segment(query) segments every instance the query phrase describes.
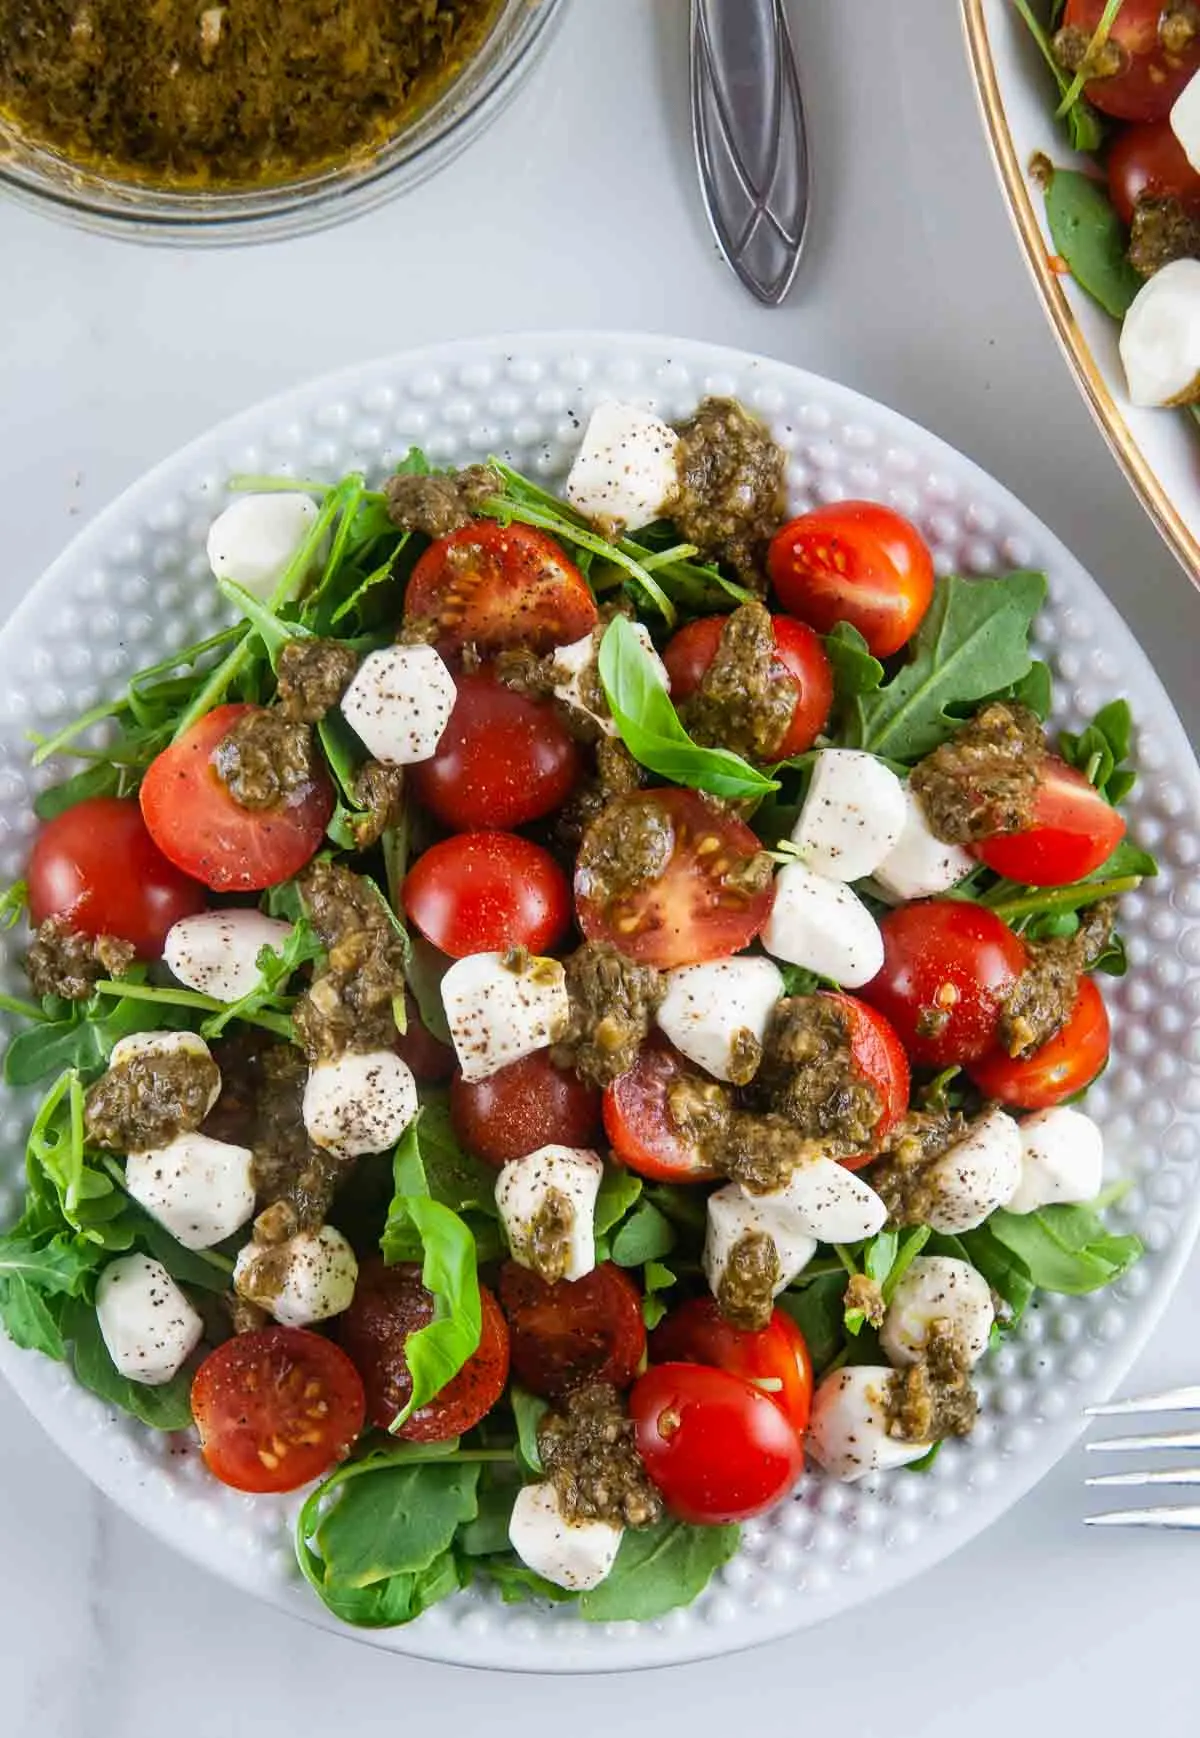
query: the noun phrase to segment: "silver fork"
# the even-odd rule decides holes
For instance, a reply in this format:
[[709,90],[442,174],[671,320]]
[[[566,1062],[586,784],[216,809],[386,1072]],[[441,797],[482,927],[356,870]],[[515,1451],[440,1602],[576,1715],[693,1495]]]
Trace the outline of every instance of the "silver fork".
[[[1200,1530],[1200,1504],[1182,1504],[1110,1511],[1085,1517],[1085,1524],[1093,1526],[1127,1526]],[[1090,1417],[1133,1417],[1148,1414],[1200,1412],[1200,1386],[1191,1385],[1143,1397],[1108,1403],[1086,1409]],[[1087,1452],[1102,1453],[1200,1449],[1200,1430],[1177,1430],[1111,1437],[1087,1442]],[[1108,1489],[1200,1486],[1200,1465],[1173,1468],[1119,1472],[1087,1478],[1086,1485]]]

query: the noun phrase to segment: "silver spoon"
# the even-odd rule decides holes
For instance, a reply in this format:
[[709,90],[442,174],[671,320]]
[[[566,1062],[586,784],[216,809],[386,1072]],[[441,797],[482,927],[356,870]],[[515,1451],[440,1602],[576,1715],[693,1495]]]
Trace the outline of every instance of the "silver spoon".
[[798,71],[783,0],[691,0],[691,93],[693,132],[698,168],[708,216],[723,256],[745,286],[759,301],[775,307],[783,300],[796,274],[809,210],[809,161]]

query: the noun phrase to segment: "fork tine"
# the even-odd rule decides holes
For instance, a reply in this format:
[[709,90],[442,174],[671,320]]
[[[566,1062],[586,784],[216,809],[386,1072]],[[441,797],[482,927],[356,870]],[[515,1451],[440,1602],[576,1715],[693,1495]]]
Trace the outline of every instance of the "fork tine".
[[1186,1411],[1200,1410],[1200,1386],[1186,1386],[1150,1395],[1120,1400],[1085,1408],[1087,1416],[1113,1416],[1134,1414],[1143,1412]]
[[1163,1485],[1179,1486],[1200,1484],[1200,1466],[1167,1470],[1122,1472],[1086,1478],[1085,1484],[1090,1487],[1125,1487]]
[[1159,1529],[1200,1530],[1200,1505],[1186,1506],[1137,1509],[1108,1512],[1084,1517],[1085,1524],[1091,1526],[1126,1526]]
[[1179,1432],[1167,1432],[1155,1435],[1130,1435],[1090,1441],[1085,1445],[1088,1452],[1123,1452],[1139,1450],[1168,1449],[1189,1449],[1200,1448],[1200,1431],[1183,1431]]

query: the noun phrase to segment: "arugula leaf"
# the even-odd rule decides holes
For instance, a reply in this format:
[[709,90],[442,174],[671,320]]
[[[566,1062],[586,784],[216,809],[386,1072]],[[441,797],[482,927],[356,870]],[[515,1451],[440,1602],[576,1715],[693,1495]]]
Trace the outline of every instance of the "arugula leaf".
[[444,1387],[477,1349],[482,1335],[476,1240],[465,1220],[430,1194],[414,1123],[398,1144],[394,1160],[395,1192],[379,1244],[386,1262],[411,1258],[403,1234],[410,1226],[419,1237],[422,1254],[422,1282],[434,1299],[434,1318],[405,1341],[405,1357],[413,1381],[409,1401],[390,1426],[394,1431]]
[[786,997],[800,997],[812,994],[821,987],[823,980],[818,975],[807,968],[780,962],[779,968],[783,981],[783,992]]
[[997,1240],[986,1223],[974,1230],[954,1236],[934,1234],[928,1245],[930,1254],[947,1255],[967,1262],[978,1270],[1005,1307],[1005,1326],[1013,1326],[1020,1320],[1036,1289],[1023,1262]]
[[20,880],[10,886],[0,897],[0,928],[12,930],[24,916],[28,907],[29,892],[27,882]]
[[650,1202],[642,1201],[619,1227],[612,1241],[611,1259],[622,1267],[636,1267],[669,1254],[675,1246],[676,1234],[670,1220]]
[[1081,734],[1062,732],[1059,738],[1059,751],[1068,763],[1083,773],[1101,794],[1114,805],[1127,796],[1136,782],[1136,772],[1124,765],[1131,753],[1133,731],[1132,714],[1127,702],[1120,698],[1101,708]]
[[549,1408],[545,1400],[528,1392],[514,1382],[510,1388],[509,1396],[517,1431],[517,1450],[521,1464],[535,1477],[541,1477],[543,1470],[537,1433],[539,1424]]
[[552,1583],[520,1561],[512,1552],[502,1555],[472,1560],[472,1570],[490,1580],[498,1588],[503,1604],[514,1604],[534,1600],[544,1600],[554,1603],[573,1603],[579,1596]]
[[960,721],[947,710],[982,699],[1003,685],[1024,679],[1032,664],[1028,646],[1029,626],[1046,598],[1046,579],[1041,573],[1018,571],[1000,579],[969,580],[956,575],[937,581],[932,604],[911,646],[909,659],[888,682],[869,692],[857,694],[845,710],[844,745],[864,749],[897,763],[913,763],[953,735]]
[[840,1264],[837,1271],[824,1273],[780,1294],[776,1302],[797,1324],[805,1338],[816,1373],[823,1373],[841,1350],[845,1336],[843,1299],[846,1287],[846,1275]]
[[1113,317],[1121,320],[1141,288],[1142,280],[1129,261],[1127,232],[1109,198],[1105,186],[1087,173],[1054,167],[1044,190],[1045,210],[1053,242],[1080,287]]
[[47,1292],[19,1273],[6,1277],[0,1274],[0,1322],[11,1341],[21,1349],[34,1350],[59,1362],[66,1360],[67,1352],[61,1326],[66,1299],[63,1293]]
[[115,1044],[127,1034],[160,1029],[185,1029],[193,1023],[189,1011],[167,1003],[149,1004],[141,1000],[94,997],[85,1002],[71,1003],[71,1012],[64,1019],[50,1020],[18,1032],[9,1043],[4,1060],[4,1079],[8,1085],[20,1087],[31,1085],[70,1068],[88,1077],[103,1069]]
[[609,625],[601,641],[598,658],[599,676],[623,742],[635,759],[647,768],[677,783],[730,800],[759,797],[779,788],[778,780],[769,779],[731,751],[700,747],[686,734],[654,663],[628,619],[617,615]]
[[474,1518],[478,1511],[476,1489],[481,1468],[478,1463],[445,1461],[374,1467],[369,1474],[346,1482],[316,1527],[312,1540],[324,1564],[323,1583],[334,1590],[363,1588],[396,1575],[416,1573],[427,1569],[449,1548],[460,1525]]
[[405,968],[407,986],[415,1001],[422,1022],[433,1037],[449,1047],[452,1042],[441,996],[440,986],[443,969],[438,963],[436,953],[420,935],[411,936]]
[[677,1276],[671,1269],[658,1261],[652,1260],[645,1264],[643,1272],[643,1288],[642,1311],[644,1324],[648,1330],[653,1330],[661,1321],[667,1312],[669,1306],[662,1293],[671,1289],[677,1282]]
[[[1104,141],[1105,133],[1103,121],[1095,109],[1081,96],[1077,96],[1064,114],[1056,115],[1065,125],[1072,148],[1084,153],[1098,152]],[[1055,59],[1050,37],[1032,11],[1028,0],[1013,0],[1013,4],[1029,30],[1054,78],[1061,96],[1065,98],[1073,82]],[[1061,5],[1057,0],[1051,14],[1051,27],[1056,28],[1061,16]]]
[[104,1343],[94,1308],[80,1299],[72,1299],[64,1315],[63,1332],[71,1342],[71,1362],[76,1379],[106,1402],[124,1410],[152,1428],[166,1432],[187,1429],[193,1423],[190,1396],[191,1374],[185,1367],[168,1383],[152,1386],[131,1381],[118,1372]]
[[1144,1249],[1137,1236],[1112,1234],[1090,1207],[1055,1204],[1028,1215],[1016,1215],[1000,1209],[988,1218],[987,1227],[992,1236],[1023,1263],[1035,1288],[1078,1296],[1105,1287],[1121,1276],[1139,1259]]
[[294,923],[290,934],[278,950],[266,945],[258,953],[256,961],[260,979],[246,994],[203,1022],[200,1029],[201,1035],[207,1039],[219,1036],[230,1022],[236,1019],[248,1019],[266,1009],[280,1010],[279,999],[295,972],[303,965],[323,958],[325,951],[322,941],[306,918],[302,917]]
[[613,1569],[605,1581],[579,1598],[579,1613],[586,1621],[651,1621],[678,1607],[690,1604],[703,1590],[715,1572],[734,1556],[740,1540],[739,1526],[691,1526],[669,1518],[650,1528],[626,1530]]
[[495,1469],[483,1467],[478,1489],[478,1512],[474,1518],[461,1526],[454,1540],[454,1553],[470,1558],[487,1557],[510,1552],[509,1529],[514,1501],[521,1484],[512,1478],[500,1479],[488,1477]]
[[638,1201],[643,1192],[643,1180],[635,1173],[615,1164],[606,1164],[598,1193],[594,1214],[594,1227],[597,1237],[607,1233],[626,1216]]
[[884,676],[884,665],[870,653],[866,639],[857,629],[847,622],[837,623],[823,642],[833,671],[836,709],[839,713],[851,702],[861,695],[873,692],[880,687]]

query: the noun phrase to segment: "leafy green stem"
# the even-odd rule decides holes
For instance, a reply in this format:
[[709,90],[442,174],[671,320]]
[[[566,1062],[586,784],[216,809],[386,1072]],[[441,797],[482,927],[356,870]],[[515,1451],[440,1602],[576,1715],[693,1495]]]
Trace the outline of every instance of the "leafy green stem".
[[44,1023],[47,1017],[42,1008],[23,999],[0,993],[0,1011],[12,1013],[27,1019]]
[[[96,993],[124,999],[166,1003],[209,1013],[223,1013],[227,1005],[216,999],[197,992],[103,979],[94,986]],[[240,1018],[290,1040],[292,1036],[291,1020],[285,1015],[260,1011],[241,1014]]]
[[1069,911],[1136,890],[1141,885],[1142,876],[1129,875],[1052,890],[1038,889],[1021,896],[994,901],[982,900],[1008,924],[1027,917],[1044,915],[1059,911]]

